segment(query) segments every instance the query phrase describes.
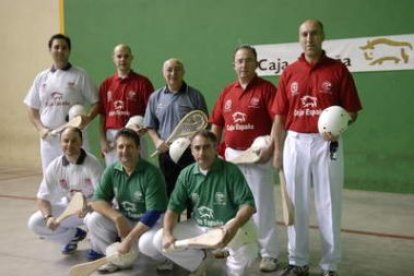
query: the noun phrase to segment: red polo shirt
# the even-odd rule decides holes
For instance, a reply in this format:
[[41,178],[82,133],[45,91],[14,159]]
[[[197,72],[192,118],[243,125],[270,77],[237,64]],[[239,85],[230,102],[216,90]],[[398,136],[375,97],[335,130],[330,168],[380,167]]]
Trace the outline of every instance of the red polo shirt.
[[144,76],[131,71],[127,77],[123,79],[116,74],[106,79],[101,85],[99,90],[100,100],[100,114],[105,117],[105,129],[119,129],[124,127],[130,117],[137,115],[144,116],[147,103],[150,95],[154,90],[153,86],[149,79]]
[[275,114],[279,114],[286,117],[286,121],[285,128],[291,130],[302,133],[318,133],[317,124],[321,111],[330,106],[335,105],[341,106],[349,112],[356,112],[362,109],[361,103],[351,74],[343,63],[337,60],[332,59],[323,54],[319,62],[312,65],[307,62],[303,54],[299,59],[284,70],[278,84],[278,92],[272,110]]
[[271,83],[259,77],[255,77],[247,86],[244,91],[237,80],[224,88],[217,101],[212,112],[211,118],[210,122],[223,128],[224,141],[227,147],[229,147],[240,150],[244,150],[248,148],[256,137],[270,134],[273,118],[273,114],[271,108],[276,92],[276,87]]

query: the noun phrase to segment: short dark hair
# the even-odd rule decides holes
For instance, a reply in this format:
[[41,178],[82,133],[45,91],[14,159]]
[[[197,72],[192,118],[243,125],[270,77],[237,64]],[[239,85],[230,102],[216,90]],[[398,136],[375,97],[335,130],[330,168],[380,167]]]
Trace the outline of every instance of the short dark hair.
[[209,140],[213,143],[214,146],[218,145],[217,144],[217,138],[215,134],[209,130],[202,129],[204,130],[200,130],[193,134],[192,139],[191,137],[191,142],[193,141],[195,137],[200,136],[205,138]]
[[130,139],[134,141],[134,143],[138,146],[140,146],[140,138],[138,134],[134,131],[133,130],[126,128],[124,128],[120,130],[116,133],[115,140],[116,142],[119,137],[125,137]]
[[66,44],[67,42],[68,48],[70,51],[71,49],[71,41],[69,37],[59,33],[60,34],[56,34],[51,37],[48,42],[48,48],[51,49],[53,41],[57,39],[65,40]]
[[68,126],[69,127],[64,128],[62,132],[60,133],[60,137],[62,137],[62,134],[67,130],[69,130],[73,132],[77,133],[81,140],[82,142],[83,140],[83,136],[82,132],[80,128]]
[[244,49],[249,51],[253,54],[257,61],[257,52],[255,48],[250,45],[244,44],[245,45],[241,45],[237,47],[234,51],[234,55],[232,56],[235,56],[237,52],[241,49]]

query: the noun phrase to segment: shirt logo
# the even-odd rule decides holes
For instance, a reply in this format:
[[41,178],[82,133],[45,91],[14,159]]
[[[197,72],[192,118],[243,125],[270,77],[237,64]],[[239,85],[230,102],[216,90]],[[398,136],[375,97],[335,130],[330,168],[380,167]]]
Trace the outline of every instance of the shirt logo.
[[332,94],[332,83],[329,81],[324,81],[321,85],[321,91],[319,92],[327,94]]
[[260,99],[259,97],[252,97],[249,104],[249,107],[256,108],[258,108],[259,107]]
[[224,110],[231,110],[232,106],[232,101],[229,99],[228,101],[227,99],[224,105]]
[[300,99],[302,104],[303,108],[313,108],[317,107],[317,99],[316,97],[308,96],[309,95],[305,96]]
[[290,88],[291,94],[292,96],[297,95],[299,90],[299,86],[298,82],[295,81],[291,83]]
[[135,101],[136,95],[137,93],[134,91],[129,91],[127,97],[128,97],[128,101],[129,100]]
[[136,210],[135,205],[132,203],[127,201],[123,201],[121,204],[122,208],[128,212],[135,212]]
[[111,91],[107,91],[107,101],[109,102],[113,100],[113,92]]
[[191,196],[191,200],[194,202],[198,202],[199,199],[199,195],[196,193],[192,193]]
[[142,193],[140,191],[136,191],[133,195],[135,200],[139,202],[142,201],[143,197]]
[[118,100],[114,101],[114,109],[117,110],[123,110],[124,108],[124,102],[121,100]]
[[197,210],[199,214],[200,218],[211,219],[213,219],[214,216],[213,215],[214,213],[212,209],[208,207],[204,206],[202,206],[197,209]]
[[224,193],[220,192],[216,192],[214,197],[215,201],[216,204],[219,205],[226,205],[226,199]]
[[69,188],[69,186],[66,180],[64,179],[60,179],[59,182],[60,187],[64,189],[64,190],[68,190]]
[[70,104],[68,101],[64,100],[64,97],[62,93],[58,92],[52,92],[51,95],[51,100],[50,98],[47,102],[47,106],[69,106]]
[[246,121],[246,119],[247,115],[245,113],[239,112],[234,112],[232,116],[234,123],[242,123]]

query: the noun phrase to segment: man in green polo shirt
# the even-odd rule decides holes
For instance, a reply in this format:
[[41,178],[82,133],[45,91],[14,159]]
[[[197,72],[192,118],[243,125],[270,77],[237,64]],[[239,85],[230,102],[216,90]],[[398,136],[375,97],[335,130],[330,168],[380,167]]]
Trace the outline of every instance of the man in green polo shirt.
[[[191,151],[196,163],[188,166],[180,173],[174,190],[171,196],[164,219],[164,228],[155,235],[154,242],[159,251],[171,260],[189,271],[194,275],[205,275],[205,269],[209,260],[207,250],[191,249],[180,251],[164,252],[163,249],[167,248],[176,240],[197,236],[215,227],[220,227],[224,229],[225,234],[220,247],[225,248],[230,252],[227,261],[227,275],[243,275],[257,256],[258,252],[258,247],[256,243],[256,233],[254,225],[250,220],[255,211],[254,199],[243,175],[237,166],[218,158],[216,151],[217,139],[212,132],[204,130],[193,135],[191,146]],[[187,200],[191,200],[193,207],[192,219],[177,224],[178,217],[185,208]]]
[[[166,209],[167,200],[165,184],[160,169],[140,158],[140,138],[134,131],[127,129],[122,129],[115,135],[116,149],[119,161],[107,167],[94,194],[92,205],[94,211],[86,223],[91,233],[92,250],[98,254],[104,254],[107,246],[120,239],[119,253],[126,253],[132,250],[137,250],[161,263],[168,260],[158,252],[153,245],[153,236],[161,226],[162,221],[161,217]],[[110,263],[97,270],[102,273],[111,273],[117,271],[120,267]],[[112,203],[115,198],[118,207],[114,208]]]

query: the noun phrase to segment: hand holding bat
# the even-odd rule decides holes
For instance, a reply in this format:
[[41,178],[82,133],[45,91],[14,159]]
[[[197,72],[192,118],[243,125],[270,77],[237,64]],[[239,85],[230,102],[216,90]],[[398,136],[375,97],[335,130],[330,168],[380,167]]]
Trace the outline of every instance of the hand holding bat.
[[55,220],[56,223],[60,224],[62,221],[71,216],[74,215],[82,216],[85,211],[86,209],[87,211],[87,205],[86,200],[82,192],[75,192],[72,197],[71,201],[65,209]]
[[[193,110],[185,115],[180,121],[170,135],[164,142],[167,146],[175,140],[180,137],[189,137],[198,131],[206,128],[208,124],[208,120],[207,116],[203,111],[199,110]],[[151,157],[154,157],[161,152],[157,149],[155,152],[151,154]],[[161,151],[166,148],[160,148]]]
[[131,250],[125,254],[119,254],[118,250],[120,243],[116,242],[106,248],[106,252],[105,253],[106,257],[90,262],[85,263],[72,266],[69,272],[69,276],[87,276],[93,273],[97,269],[102,266],[108,263],[112,263],[118,266],[123,267],[127,267],[132,266],[137,257],[137,253],[133,250]]
[[89,122],[89,120],[87,116],[83,115],[80,115],[75,117],[66,123],[55,129],[48,132],[49,135],[53,135],[55,136],[59,134],[67,127],[76,127],[81,129],[85,127]]
[[172,243],[169,247],[164,249],[167,253],[176,250],[182,250],[190,248],[195,249],[206,249],[217,248],[222,242],[225,235],[225,230],[221,228],[214,228],[198,236],[186,239],[178,240]]

